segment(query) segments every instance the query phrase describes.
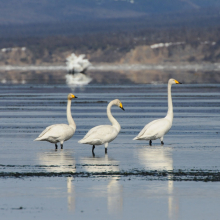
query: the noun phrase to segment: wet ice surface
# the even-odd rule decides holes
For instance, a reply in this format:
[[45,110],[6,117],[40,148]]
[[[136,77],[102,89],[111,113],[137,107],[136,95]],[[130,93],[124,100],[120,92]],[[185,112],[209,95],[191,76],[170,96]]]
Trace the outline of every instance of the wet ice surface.
[[[72,91],[79,98],[72,101],[72,114],[77,126],[76,134],[68,141],[64,143],[64,149],[54,150],[54,145],[46,142],[32,142],[42,130],[49,125],[59,123],[66,123],[66,97],[71,90],[65,85],[5,85],[0,87],[0,139],[1,143],[0,154],[0,209],[6,219],[24,219],[37,218],[46,219],[53,217],[55,219],[77,217],[81,219],[95,218],[102,219],[133,219],[138,217],[142,219],[199,219],[210,219],[210,212],[214,218],[220,215],[217,205],[220,199],[218,182],[210,182],[219,180],[220,161],[219,132],[219,98],[220,85],[185,85],[173,85],[172,91],[174,110],[174,119],[172,128],[164,139],[165,145],[161,146],[159,140],[153,141],[153,145],[149,146],[147,142],[132,140],[147,123],[155,119],[165,116],[167,111],[167,85],[89,85]],[[112,113],[121,125],[121,132],[115,140],[109,144],[107,156],[104,152],[104,146],[96,146],[94,158],[92,154],[92,146],[77,143],[91,127],[102,124],[109,124],[106,114],[106,107],[109,101],[118,97],[123,103],[125,112],[114,105]],[[187,182],[178,182],[173,180],[198,180]]]

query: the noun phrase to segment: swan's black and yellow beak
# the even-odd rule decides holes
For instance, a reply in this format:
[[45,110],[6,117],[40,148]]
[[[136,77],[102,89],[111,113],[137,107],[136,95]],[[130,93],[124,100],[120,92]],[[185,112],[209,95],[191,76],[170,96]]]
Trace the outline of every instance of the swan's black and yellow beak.
[[175,79],[175,83],[178,84],[182,84],[182,83],[176,80]]
[[72,95],[72,98],[79,98],[74,95]]
[[121,102],[119,107],[123,110],[125,111],[125,108],[124,110],[123,106]]

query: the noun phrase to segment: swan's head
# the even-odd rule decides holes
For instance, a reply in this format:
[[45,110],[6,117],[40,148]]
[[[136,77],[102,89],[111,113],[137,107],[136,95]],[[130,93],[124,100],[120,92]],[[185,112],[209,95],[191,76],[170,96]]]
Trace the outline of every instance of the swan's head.
[[120,100],[119,99],[115,99],[114,102],[115,106],[116,105],[123,110],[125,110],[123,107],[123,106]]
[[182,83],[176,80],[171,78],[172,79],[169,79],[168,83],[171,84],[182,84]]
[[69,93],[67,98],[68,100],[72,100],[74,98],[78,98],[76,96],[71,93]]

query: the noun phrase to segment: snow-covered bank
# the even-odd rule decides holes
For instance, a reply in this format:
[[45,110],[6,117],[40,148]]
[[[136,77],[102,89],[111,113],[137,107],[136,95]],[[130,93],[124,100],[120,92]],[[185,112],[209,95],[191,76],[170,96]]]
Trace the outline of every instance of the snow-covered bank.
[[66,70],[66,66],[40,66],[36,65],[24,66],[6,65],[2,66],[0,66],[0,71],[61,71]]

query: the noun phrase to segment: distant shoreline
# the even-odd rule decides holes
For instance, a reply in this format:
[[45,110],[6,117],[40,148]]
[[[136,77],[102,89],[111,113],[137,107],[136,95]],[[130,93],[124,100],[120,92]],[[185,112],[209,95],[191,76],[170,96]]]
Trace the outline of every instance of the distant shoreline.
[[[174,70],[197,71],[220,71],[220,63],[210,63],[190,64],[191,63],[175,64],[169,63],[167,64],[94,64],[93,66],[89,67],[89,70],[94,71],[132,71],[153,70],[162,70],[160,71],[169,70]],[[67,71],[67,70],[66,66],[56,65],[22,65],[24,66],[18,65],[0,65],[0,71]]]

